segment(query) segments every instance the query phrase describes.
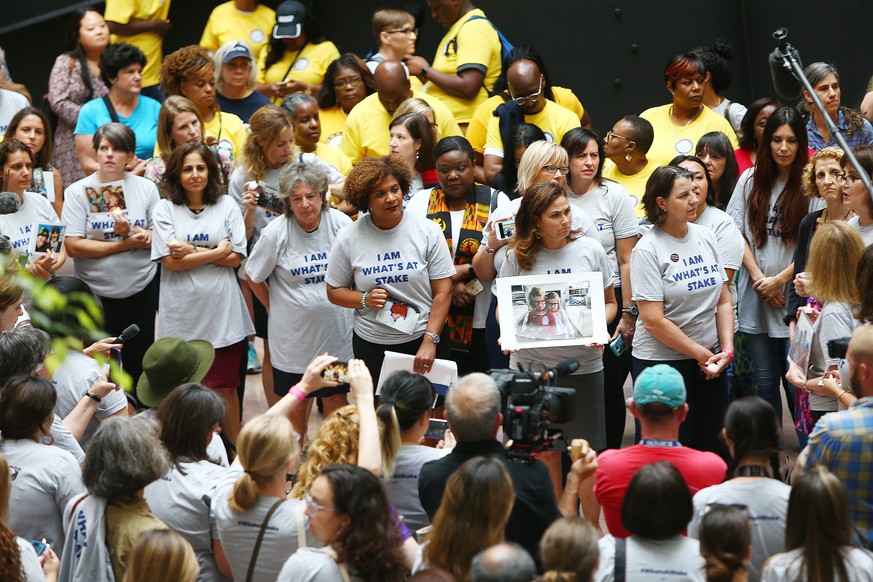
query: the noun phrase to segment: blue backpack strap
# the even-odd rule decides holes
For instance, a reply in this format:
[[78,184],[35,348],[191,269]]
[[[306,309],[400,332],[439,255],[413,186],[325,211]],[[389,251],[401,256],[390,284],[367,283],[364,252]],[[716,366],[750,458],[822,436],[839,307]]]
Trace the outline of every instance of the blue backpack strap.
[[[491,20],[484,16],[480,15],[474,15],[467,20],[464,24],[465,24],[473,20],[482,19],[486,20],[490,24],[497,34],[501,45],[501,62],[506,58],[509,53],[514,47],[513,43],[497,28]],[[455,51],[457,42],[455,39]]]

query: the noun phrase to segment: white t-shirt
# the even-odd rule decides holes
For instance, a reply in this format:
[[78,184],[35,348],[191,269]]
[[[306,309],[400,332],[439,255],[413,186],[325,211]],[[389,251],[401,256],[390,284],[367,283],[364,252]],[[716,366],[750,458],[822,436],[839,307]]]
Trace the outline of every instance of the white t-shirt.
[[[208,444],[206,450],[207,456],[213,463],[226,468],[230,466],[226,449],[219,433],[214,433],[212,438]],[[139,415],[157,421],[157,409],[146,409],[139,413]]]
[[[75,275],[87,283],[97,295],[112,298],[129,297],[143,290],[155,276],[157,265],[150,260],[150,250],[139,248],[97,258],[77,257],[74,262]],[[65,192],[62,220],[67,226],[66,235],[102,241],[117,242],[124,239],[114,233],[115,218],[111,212],[91,212],[85,187],[99,187],[100,183],[97,172],[67,187]],[[152,213],[160,198],[156,187],[150,180],[125,172],[123,188],[126,208],[124,212],[131,226],[131,235],[135,227],[152,229]]]
[[[551,250],[541,246],[536,253],[533,268],[529,271],[521,268],[515,258],[515,251],[509,251],[498,273],[498,278],[541,274],[542,275],[562,273],[602,272],[604,289],[614,286],[616,277],[605,251],[599,241],[594,237],[580,236],[559,250]],[[583,346],[568,346],[564,347],[533,348],[523,349],[512,354],[510,360],[510,366],[517,371],[519,364],[528,370],[535,363],[550,367],[565,359],[573,359],[579,361],[579,369],[572,373],[576,375],[594,373],[603,369],[602,356],[602,349]]]
[[418,487],[419,476],[421,468],[425,463],[442,458],[449,453],[452,449],[441,449],[420,445],[406,445],[401,447],[392,475],[388,478],[383,477],[383,484],[390,503],[410,531],[414,532],[430,524],[430,519],[421,504]]
[[19,551],[21,565],[24,576],[23,582],[41,582],[45,581],[45,576],[33,546],[30,542],[20,537],[16,537],[16,541]]
[[57,224],[61,222],[51,204],[42,195],[25,191],[23,195],[23,202],[16,213],[4,215],[0,215],[0,233],[9,237],[13,248],[13,253],[18,256],[24,255],[28,257],[28,262],[32,262],[31,251],[32,238],[37,234],[36,228],[38,224]]
[[[228,347],[254,333],[254,328],[247,310],[238,281],[232,268],[207,264],[196,268],[182,271],[161,270],[158,337],[175,337],[183,339],[203,339],[211,342],[215,348]],[[167,244],[172,238],[204,248],[213,249],[225,238],[230,239],[233,252],[246,256],[246,242],[245,225],[239,208],[229,196],[222,195],[199,214],[192,213],[184,204],[176,205],[167,199],[160,200],[154,211],[154,232],[152,244],[151,259],[157,261],[170,254]]]
[[326,282],[334,288],[351,288],[364,291],[380,288],[388,291],[390,308],[388,304],[381,310],[355,309],[354,332],[366,341],[388,345],[406,343],[421,337],[427,325],[433,298],[431,281],[453,277],[455,268],[443,235],[436,223],[423,217],[404,212],[400,223],[391,229],[383,230],[374,225],[370,215],[361,217],[354,223],[339,232],[330,253]]
[[873,224],[866,226],[861,226],[859,216],[854,216],[848,220],[849,225],[856,229],[862,237],[865,247],[867,247],[873,244]]
[[715,107],[711,108],[712,111],[726,118],[730,123],[739,138],[741,132],[741,122],[747,111],[747,107],[739,103],[733,102],[726,98],[722,98],[722,101]]
[[9,527],[18,534],[29,539],[40,540],[44,537],[54,548],[63,548],[65,537],[62,512],[71,499],[85,491],[79,464],[71,454],[55,446],[49,446],[27,439],[0,440],[0,451],[8,460],[12,481],[12,487],[9,505]]
[[304,372],[311,359],[318,354],[329,353],[338,357],[341,362],[352,358],[352,310],[331,304],[328,299],[324,279],[328,264],[328,255],[338,232],[353,222],[349,217],[336,209],[328,209],[321,214],[321,222],[315,232],[307,233],[293,217],[279,216],[264,228],[246,263],[245,271],[255,283],[268,281],[270,298],[269,332],[272,365],[281,371],[298,374]]
[[[84,394],[103,374],[100,366],[95,360],[80,352],[73,350],[69,350],[67,356],[53,374],[53,381],[57,394],[56,413],[64,419],[81,401]],[[99,421],[109,417],[127,408],[128,402],[124,393],[121,389],[117,389],[104,396],[98,404],[95,412],[79,441],[82,447],[86,447],[88,442],[99,426]]]
[[[791,551],[775,555],[766,564],[761,578],[762,582],[780,582],[799,579],[802,565],[802,549],[797,549]],[[847,569],[849,582],[873,582],[873,554],[868,550],[851,547],[844,548],[843,562]]]
[[217,485],[230,470],[207,461],[180,463],[184,476],[174,464],[168,474],[146,486],[144,496],[154,515],[170,528],[180,534],[191,543],[200,565],[200,572],[197,580],[201,582],[215,582],[229,580],[218,571],[212,547],[214,529],[210,512],[210,506]]
[[[683,238],[675,238],[656,226],[643,236],[634,248],[631,259],[631,277],[634,301],[662,302],[665,317],[679,327],[691,340],[708,349],[715,349],[719,343],[716,322],[716,309],[723,285],[727,278],[720,264],[720,259],[714,236],[708,228],[689,222],[687,235]],[[645,360],[687,360],[688,356],[665,345],[651,334],[645,327],[642,313],[634,338],[634,357]]]
[[[626,539],[626,580],[636,582],[706,582],[704,570],[705,561],[701,555],[698,541],[684,536],[677,536],[664,540],[656,541],[632,536]],[[615,555],[615,538],[611,535],[606,535],[598,541],[600,554],[598,566],[594,574],[594,582],[610,582],[614,581]]]
[[[211,507],[214,523],[213,538],[221,541],[224,552],[233,572],[236,582],[245,582],[252,553],[261,527],[267,513],[279,498],[262,496],[247,512],[237,513],[230,509],[228,499],[234,484],[243,472],[240,468],[235,467],[230,469],[216,486]],[[306,532],[306,546],[322,546],[312,535],[305,523],[304,501],[295,499],[288,499],[282,503],[272,515],[261,546],[252,582],[274,582],[283,564],[299,548],[298,535],[297,512],[304,516]]]
[[568,190],[568,195],[570,202],[581,210],[585,216],[592,220],[596,228],[593,234],[601,243],[612,265],[616,280],[616,288],[621,286],[618,260],[616,250],[616,239],[622,239],[635,236],[640,232],[634,209],[634,200],[623,186],[609,180],[605,180],[602,186],[595,186],[583,195],[577,195]]
[[[276,582],[337,582],[343,580],[340,569],[332,555],[326,549],[302,548],[293,554],[284,564]],[[363,582],[364,579],[357,576],[352,572],[348,571],[350,582]]]
[[715,503],[727,505],[736,504],[746,505],[752,527],[752,554],[748,564],[749,579],[753,582],[760,580],[763,565],[770,556],[783,551],[788,502],[791,487],[774,479],[766,478],[745,480],[741,478],[732,480],[702,489],[693,496],[694,514],[688,528],[688,537],[699,538],[699,529],[701,520],[708,510],[708,505]]
[[[828,356],[828,341],[850,337],[860,323],[855,317],[854,308],[850,303],[830,302],[825,302],[816,322],[809,357],[809,378],[821,376],[826,372],[826,360]],[[836,398],[816,393],[810,391],[809,398],[810,410],[832,412],[839,410],[839,403]]]
[[[486,286],[475,298],[473,321],[473,328],[478,329],[484,329],[492,296],[490,286]],[[416,193],[407,204],[405,211],[417,215],[426,217],[432,189],[425,189]],[[451,212],[451,220],[452,230],[451,237],[453,242],[459,240],[464,210]],[[508,203],[509,199],[504,193],[498,192],[498,205]],[[482,241],[486,241],[483,228],[483,236]],[[459,246],[455,244],[455,252]]]
[[85,457],[84,451],[79,443],[68,429],[63,425],[62,420],[56,413],[53,417],[52,425],[50,431],[53,439],[43,438],[43,444],[54,446],[73,455],[73,456],[79,464],[84,463]]
[[721,266],[725,269],[739,270],[741,266],[745,248],[743,236],[729,215],[718,208],[711,206],[707,206],[703,213],[695,220],[694,224],[707,227],[714,233],[718,248]]
[[7,128],[9,123],[17,112],[30,105],[26,97],[20,93],[6,89],[0,89],[0,133],[5,134]]

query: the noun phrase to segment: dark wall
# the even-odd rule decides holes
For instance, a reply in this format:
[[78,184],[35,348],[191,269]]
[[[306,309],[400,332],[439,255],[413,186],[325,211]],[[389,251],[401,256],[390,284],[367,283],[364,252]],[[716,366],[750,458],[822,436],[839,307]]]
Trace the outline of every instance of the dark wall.
[[[663,65],[672,54],[708,44],[715,38],[726,38],[737,51],[732,64],[735,78],[726,96],[745,104],[772,91],[766,56],[776,46],[770,35],[779,26],[789,27],[791,44],[798,48],[805,63],[821,60],[833,62],[840,68],[844,104],[858,107],[873,68],[869,63],[866,23],[873,21],[873,3],[868,0],[842,0],[839,5],[805,0],[793,0],[790,10],[746,0],[699,3],[675,0],[481,0],[477,3],[514,44],[533,44],[544,57],[554,83],[572,88],[592,115],[596,130],[605,131],[622,115],[667,102],[669,97],[663,82]],[[311,4],[326,33],[343,51],[365,54],[374,44],[369,24],[372,12],[379,7],[416,6],[424,12],[419,52],[430,60],[444,31],[431,17],[424,0],[313,0]],[[27,85],[37,100],[46,90],[48,75],[56,55],[62,52],[66,15],[0,35],[14,79]],[[220,2],[209,0],[173,0],[170,16],[175,25],[165,41],[165,52],[198,41],[211,8]],[[4,7],[0,30],[8,21],[33,16],[33,10],[20,9],[10,19]],[[52,0],[52,8],[68,3]],[[832,22],[826,27],[815,22]],[[266,1],[273,8],[279,2]]]

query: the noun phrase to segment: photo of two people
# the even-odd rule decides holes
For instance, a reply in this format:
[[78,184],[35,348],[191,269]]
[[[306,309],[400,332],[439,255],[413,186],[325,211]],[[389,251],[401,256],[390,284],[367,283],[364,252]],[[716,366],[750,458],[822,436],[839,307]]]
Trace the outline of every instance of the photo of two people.
[[126,210],[126,206],[123,189],[123,181],[118,181],[101,184],[98,186],[85,186],[85,192],[87,199],[87,208],[88,213],[112,212],[118,210]]

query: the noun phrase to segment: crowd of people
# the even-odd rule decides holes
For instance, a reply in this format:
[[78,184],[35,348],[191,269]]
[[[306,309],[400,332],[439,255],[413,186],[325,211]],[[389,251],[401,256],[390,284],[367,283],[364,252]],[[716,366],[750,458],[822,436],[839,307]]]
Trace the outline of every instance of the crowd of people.
[[[729,100],[733,48],[722,39],[669,58],[663,74],[670,102],[619,118],[600,136],[580,98],[553,79],[536,48],[512,45],[471,0],[426,0],[430,13],[447,30],[432,59],[415,48],[424,9],[381,9],[372,14],[373,51],[341,54],[303,2],[285,0],[274,10],[254,0],[231,0],[214,8],[199,43],[163,55],[170,1],[107,0],[105,10],[75,10],[42,108],[0,68],[0,579],[82,581],[345,581],[873,580],[873,491],[869,477],[873,390],[873,196],[861,176],[873,174],[873,125],[841,100],[839,73],[831,63],[815,62],[803,71],[820,101],[807,91],[796,105],[765,95],[746,106]],[[560,384],[575,393],[551,450],[524,454],[503,430],[506,396],[488,370],[543,371],[577,362]],[[261,415],[242,407],[248,373],[259,374],[269,411]],[[783,419],[790,419],[802,450],[794,467],[788,466]],[[449,387],[431,373],[447,365],[458,373]],[[628,411],[634,420],[634,445],[622,448]],[[407,370],[382,373],[389,354]],[[838,147],[834,125],[852,149]]]

